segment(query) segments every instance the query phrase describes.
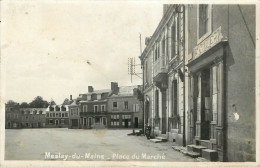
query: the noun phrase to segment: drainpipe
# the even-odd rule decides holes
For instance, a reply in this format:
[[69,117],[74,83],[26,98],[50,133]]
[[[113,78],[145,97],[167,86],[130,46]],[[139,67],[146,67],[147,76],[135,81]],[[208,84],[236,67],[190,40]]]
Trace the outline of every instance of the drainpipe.
[[186,118],[185,109],[186,111],[185,106],[185,55],[186,57],[185,52],[185,5],[183,5],[183,42],[182,40],[183,44],[182,42],[183,46],[183,72],[184,76],[183,87],[183,145],[185,148],[186,144],[186,131],[185,127],[186,129],[185,123],[186,125]]

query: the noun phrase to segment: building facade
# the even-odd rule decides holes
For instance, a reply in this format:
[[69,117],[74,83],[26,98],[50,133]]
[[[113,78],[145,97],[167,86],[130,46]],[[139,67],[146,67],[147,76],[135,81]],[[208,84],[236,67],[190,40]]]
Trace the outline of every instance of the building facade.
[[195,147],[203,148],[203,155],[214,154],[219,161],[255,161],[255,65],[255,5],[204,5],[164,5],[164,13],[162,19],[152,37],[146,39],[146,47],[141,56],[141,60],[143,65],[144,79],[144,95],[145,103],[144,108],[145,114],[145,124],[152,126],[152,135],[167,137],[168,141],[190,148]]
[[140,89],[140,86],[125,86],[123,87],[119,87],[117,94],[113,94],[112,96],[108,97],[107,107],[108,109],[108,127],[111,128],[142,128],[143,126],[143,116],[141,108],[141,103],[137,97],[137,89]]
[[22,127],[21,124],[21,112],[19,111],[19,107],[17,106],[10,106],[6,104],[5,107],[5,128],[8,129],[18,129]]
[[107,126],[107,98],[109,95],[111,91],[110,89],[98,90],[95,91],[93,87],[89,85],[88,89],[88,93],[84,94],[80,94],[80,99],[81,99],[79,103],[80,109],[80,128],[86,129],[91,128],[106,128]]
[[46,127],[49,128],[67,128],[69,124],[69,110],[68,105],[50,105],[46,110]]
[[19,110],[21,114],[21,128],[45,128],[46,126],[45,120],[46,108],[20,108]]

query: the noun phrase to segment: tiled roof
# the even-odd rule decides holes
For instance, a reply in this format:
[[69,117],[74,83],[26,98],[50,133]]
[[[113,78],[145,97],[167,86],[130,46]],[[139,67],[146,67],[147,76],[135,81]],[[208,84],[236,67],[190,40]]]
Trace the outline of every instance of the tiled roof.
[[101,90],[96,90],[92,92],[84,93],[88,95],[93,94],[97,94],[108,93],[112,90],[108,89],[103,89]]
[[134,94],[133,90],[136,88],[138,88],[138,85],[135,85],[131,86],[123,86],[119,87],[119,91],[118,94],[114,94],[110,97],[126,96],[133,96]]

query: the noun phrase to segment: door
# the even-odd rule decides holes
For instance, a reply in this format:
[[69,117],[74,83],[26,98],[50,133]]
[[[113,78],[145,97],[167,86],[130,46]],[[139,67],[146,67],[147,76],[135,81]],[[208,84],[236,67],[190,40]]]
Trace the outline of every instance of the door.
[[135,117],[135,128],[138,128],[138,117]]
[[128,119],[125,119],[125,128],[128,128]]
[[106,119],[107,118],[103,117],[103,125],[106,126],[107,122],[106,124]]
[[56,118],[55,123],[55,125],[58,126],[59,124],[59,122]]
[[84,118],[84,126],[88,125],[87,124],[87,118]]

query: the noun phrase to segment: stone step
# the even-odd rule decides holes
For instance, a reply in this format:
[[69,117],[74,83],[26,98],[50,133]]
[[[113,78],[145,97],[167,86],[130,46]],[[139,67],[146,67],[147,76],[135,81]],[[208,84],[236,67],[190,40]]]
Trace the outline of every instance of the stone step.
[[211,144],[209,140],[199,140],[199,145],[209,148],[210,148]]
[[218,161],[218,152],[215,150],[207,149],[203,149],[202,152],[202,157],[210,161]]
[[155,143],[159,143],[163,141],[161,140],[155,139],[151,139],[149,140]]
[[177,151],[186,150],[188,150],[184,147],[180,146],[172,146],[173,149]]
[[167,138],[163,137],[156,137],[156,139],[161,140],[163,142],[167,142],[168,141]]
[[200,154],[195,152],[184,150],[179,151],[181,152],[185,155],[189,156],[193,158],[197,158],[200,157]]
[[206,147],[199,145],[188,145],[187,148],[188,152],[189,151],[195,152],[200,154],[201,157],[202,154],[202,150],[204,149],[208,149]]

